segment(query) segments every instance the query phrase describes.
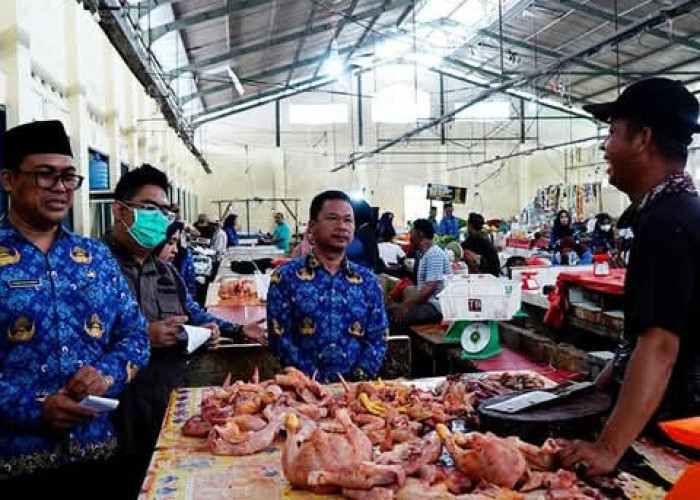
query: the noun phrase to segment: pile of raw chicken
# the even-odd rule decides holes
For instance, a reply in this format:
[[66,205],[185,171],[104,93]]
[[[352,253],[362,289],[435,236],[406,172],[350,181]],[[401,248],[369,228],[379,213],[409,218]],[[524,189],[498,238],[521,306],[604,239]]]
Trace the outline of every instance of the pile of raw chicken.
[[[249,455],[263,450],[273,444],[281,430],[285,430],[286,440],[282,455],[282,471],[293,487],[324,494],[341,492],[345,497],[366,500],[403,499],[580,499],[605,498],[599,491],[579,481],[574,473],[557,468],[557,444],[550,440],[538,447],[524,442],[515,437],[500,438],[492,434],[451,432],[448,426],[453,419],[473,419],[479,398],[507,391],[508,384],[517,387],[521,381],[490,379],[471,380],[456,378],[449,379],[432,392],[399,383],[376,382],[342,383],[342,390],[333,392],[290,366],[274,378],[261,382],[255,373],[250,382],[228,380],[202,400],[201,413],[187,420],[182,430],[184,435],[208,439],[210,451],[217,455]],[[443,457],[443,445],[450,456]],[[445,458],[452,463],[445,467]]]

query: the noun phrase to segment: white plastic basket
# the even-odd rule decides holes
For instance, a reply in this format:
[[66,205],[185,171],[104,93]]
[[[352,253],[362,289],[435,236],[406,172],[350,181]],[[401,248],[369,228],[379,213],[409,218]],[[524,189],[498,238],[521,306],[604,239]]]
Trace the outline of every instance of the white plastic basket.
[[476,321],[499,320],[511,320],[521,306],[521,288],[519,283],[515,281],[483,274],[477,275],[453,275],[445,277],[445,288],[438,296],[443,317],[449,320],[467,320]]

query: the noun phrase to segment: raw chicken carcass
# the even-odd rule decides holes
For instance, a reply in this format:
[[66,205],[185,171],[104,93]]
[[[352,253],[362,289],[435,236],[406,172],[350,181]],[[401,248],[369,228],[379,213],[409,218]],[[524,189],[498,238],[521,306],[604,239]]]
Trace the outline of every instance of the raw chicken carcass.
[[400,465],[384,465],[376,464],[370,461],[366,461],[358,464],[351,464],[335,471],[319,470],[311,471],[308,476],[308,484],[312,487],[333,485],[345,488],[354,489],[363,489],[367,490],[377,486],[384,486],[394,484],[402,485],[405,481],[405,473],[403,469]]
[[309,484],[310,473],[315,471],[333,473],[370,460],[372,456],[372,447],[371,443],[364,433],[353,423],[348,412],[341,409],[336,414],[337,419],[344,429],[345,433],[328,433],[319,428],[315,428],[307,440],[299,434],[300,423],[296,414],[287,413],[285,424],[287,432],[287,440],[282,456],[282,467],[285,476],[293,487],[308,489],[317,493],[332,493],[339,489],[339,485],[317,484]]
[[433,464],[439,459],[442,449],[442,444],[439,438],[435,432],[431,432],[427,436],[397,445],[391,451],[380,454],[375,458],[375,462],[379,464],[390,464],[401,465],[404,469],[407,476],[411,476],[420,470],[422,466],[429,464]]
[[209,435],[212,427],[201,415],[197,414],[188,419],[183,426],[181,431],[184,436],[192,437],[205,438]]
[[[437,425],[438,434],[452,456],[453,456],[456,468],[475,480],[484,480],[497,485],[512,489],[524,475],[527,469],[527,465],[522,454],[511,440],[499,438],[491,433],[484,434],[472,433],[456,437],[443,425]],[[467,446],[463,449],[461,445]]]
[[227,426],[213,426],[208,439],[210,451],[215,455],[232,455],[237,456],[254,454],[270,446],[273,442],[284,422],[284,415],[279,414],[274,419],[269,422],[263,429],[255,431],[250,430],[244,432],[234,423]]

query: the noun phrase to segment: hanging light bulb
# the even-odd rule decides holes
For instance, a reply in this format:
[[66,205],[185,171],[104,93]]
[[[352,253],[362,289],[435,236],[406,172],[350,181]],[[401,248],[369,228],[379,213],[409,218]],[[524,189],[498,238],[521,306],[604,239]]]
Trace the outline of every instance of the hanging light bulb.
[[332,77],[339,77],[343,73],[344,69],[344,64],[341,58],[339,53],[336,38],[331,43],[331,48],[327,59],[324,64],[324,72],[328,75]]

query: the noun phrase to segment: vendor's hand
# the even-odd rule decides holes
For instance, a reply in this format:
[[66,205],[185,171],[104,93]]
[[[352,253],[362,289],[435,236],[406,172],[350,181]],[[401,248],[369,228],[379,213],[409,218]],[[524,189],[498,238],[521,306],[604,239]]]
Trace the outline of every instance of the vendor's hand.
[[148,331],[151,347],[158,348],[174,346],[177,342],[176,335],[181,331],[182,327],[189,318],[186,316],[173,316],[166,319],[149,323],[148,327]]
[[595,476],[607,474],[613,471],[616,467],[621,457],[614,453],[604,443],[598,442],[594,443],[578,440],[571,441],[565,440],[557,440],[557,444],[562,447],[559,453],[562,465],[566,468],[588,476]]
[[68,395],[64,388],[57,394],[46,396],[43,407],[43,416],[44,420],[51,430],[61,433],[64,433],[94,418],[97,414],[95,411],[82,407]]
[[211,335],[207,343],[208,349],[213,350],[220,348],[221,338],[220,330],[218,324],[212,322],[208,322],[198,326],[202,328],[206,328],[211,331]]
[[464,250],[463,254],[463,258],[466,263],[470,266],[474,267],[478,267],[478,263],[477,254],[474,252],[470,250]]
[[78,402],[88,395],[101,396],[105,394],[108,388],[108,384],[102,375],[93,366],[82,366],[64,386],[65,391],[73,400]]
[[258,342],[263,345],[268,346],[268,334],[266,326],[266,319],[260,319],[260,320],[253,322],[247,324],[243,326],[243,334],[245,337]]

